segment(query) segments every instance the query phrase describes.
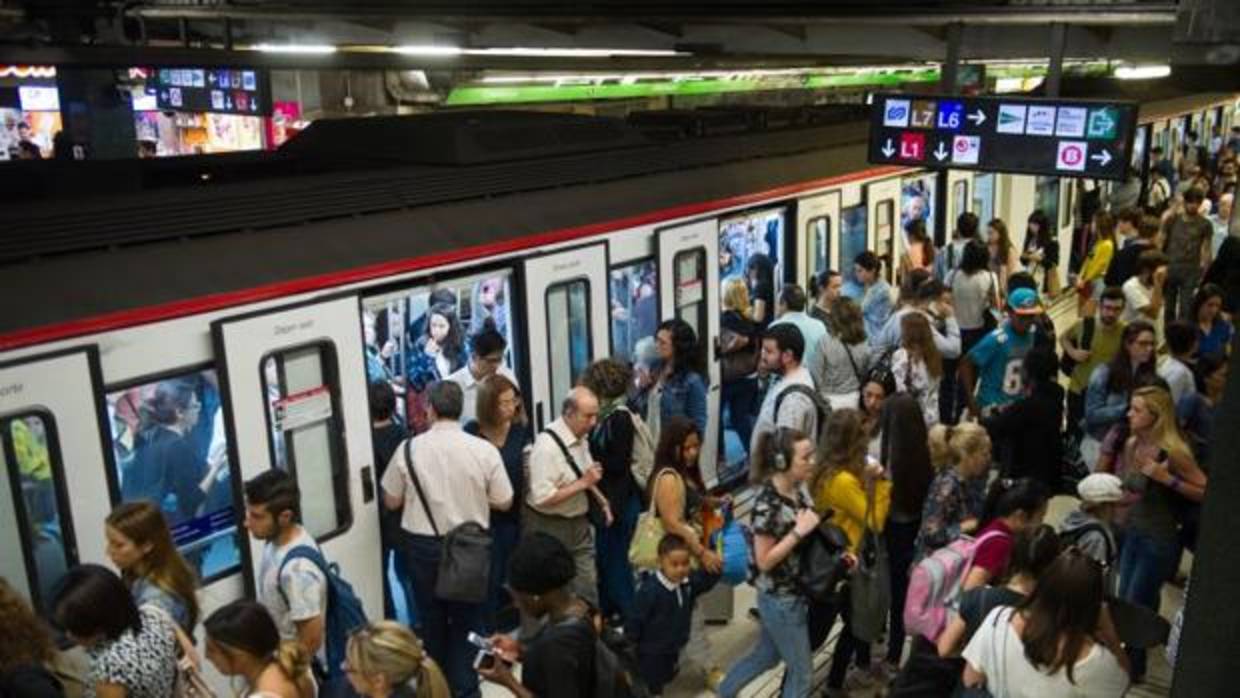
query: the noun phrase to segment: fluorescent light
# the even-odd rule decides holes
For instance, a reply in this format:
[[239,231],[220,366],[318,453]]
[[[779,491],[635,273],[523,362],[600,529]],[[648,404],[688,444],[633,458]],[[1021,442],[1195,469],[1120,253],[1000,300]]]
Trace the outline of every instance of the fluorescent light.
[[463,49],[454,46],[438,45],[406,45],[393,48],[392,51],[403,55],[422,56],[457,56],[463,54]]
[[1171,70],[1170,65],[1162,65],[1126,66],[1117,67],[1113,73],[1116,78],[1128,80],[1149,79],[1166,77],[1171,74]]
[[252,47],[258,51],[268,53],[309,54],[334,54],[337,50],[336,46],[321,44],[259,44]]

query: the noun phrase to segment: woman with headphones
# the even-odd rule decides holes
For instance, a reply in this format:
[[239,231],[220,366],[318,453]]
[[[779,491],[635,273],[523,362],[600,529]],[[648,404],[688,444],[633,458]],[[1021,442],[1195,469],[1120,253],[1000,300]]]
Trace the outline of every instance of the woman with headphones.
[[752,517],[754,557],[757,568],[758,607],[762,631],[757,645],[733,667],[717,688],[723,698],[733,698],[751,681],[782,661],[787,665],[782,698],[804,698],[810,694],[812,666],[807,623],[808,603],[799,590],[800,556],[794,553],[801,540],[818,526],[820,520],[802,486],[811,479],[815,469],[815,444],[808,436],[796,430],[783,429],[767,437],[761,445],[768,456],[764,461],[771,464],[771,471],[765,475],[761,489],[755,500]]

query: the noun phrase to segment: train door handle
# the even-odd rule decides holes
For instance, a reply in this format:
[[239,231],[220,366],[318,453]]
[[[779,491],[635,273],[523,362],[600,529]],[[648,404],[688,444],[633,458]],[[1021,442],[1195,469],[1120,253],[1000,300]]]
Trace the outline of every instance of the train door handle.
[[375,499],[376,494],[373,473],[373,466],[367,465],[360,470],[363,499],[363,503],[369,503]]
[[536,403],[535,409],[535,413],[538,431],[542,431],[545,425],[544,414],[544,403],[540,401]]

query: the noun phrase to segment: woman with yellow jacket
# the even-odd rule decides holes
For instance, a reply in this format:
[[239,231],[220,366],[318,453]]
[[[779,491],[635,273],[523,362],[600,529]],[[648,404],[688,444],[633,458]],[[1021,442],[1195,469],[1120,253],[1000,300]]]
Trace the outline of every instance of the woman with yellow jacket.
[[[827,423],[827,441],[830,445],[822,458],[821,469],[813,484],[812,490],[816,509],[825,516],[830,510],[830,522],[840,528],[848,537],[850,553],[858,554],[867,521],[867,488],[873,487],[873,509],[868,518],[875,533],[881,533],[886,521],[891,499],[891,483],[879,461],[866,457],[869,438],[858,411],[846,409],[832,412]],[[842,609],[844,628],[836,645],[828,678],[828,696],[844,691],[845,675],[855,652],[859,671],[850,681],[850,689],[867,687],[876,683],[885,683],[884,678],[871,671],[869,645],[854,638],[851,631],[849,604],[844,603]]]
[[1104,278],[1116,250],[1116,217],[1108,211],[1099,211],[1094,218],[1095,242],[1084,263],[1076,284],[1078,303],[1078,311],[1081,317],[1089,317],[1093,315],[1094,309],[1092,303],[1098,299],[1104,286]]

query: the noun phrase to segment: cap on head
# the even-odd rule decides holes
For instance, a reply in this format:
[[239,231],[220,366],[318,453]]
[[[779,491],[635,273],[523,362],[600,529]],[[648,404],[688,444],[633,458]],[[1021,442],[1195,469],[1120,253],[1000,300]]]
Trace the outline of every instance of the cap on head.
[[1020,315],[1037,315],[1042,313],[1043,311],[1037,292],[1031,289],[1025,288],[1019,288],[1012,291],[1008,297],[1008,307],[1014,313]]
[[1120,501],[1124,496],[1122,481],[1115,475],[1108,473],[1094,473],[1079,481],[1077,488],[1078,495],[1085,503],[1104,503]]

